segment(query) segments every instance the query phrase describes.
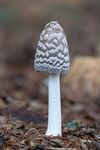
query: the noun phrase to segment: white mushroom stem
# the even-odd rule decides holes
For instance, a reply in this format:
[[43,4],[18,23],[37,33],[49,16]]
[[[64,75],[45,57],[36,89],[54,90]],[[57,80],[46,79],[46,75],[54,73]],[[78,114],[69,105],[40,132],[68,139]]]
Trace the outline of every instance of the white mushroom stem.
[[49,93],[48,97],[49,95],[48,99],[49,97],[48,112],[48,126],[46,134],[48,136],[55,136],[60,135],[61,137],[61,107],[60,92],[60,79],[59,74],[50,74],[49,77]]

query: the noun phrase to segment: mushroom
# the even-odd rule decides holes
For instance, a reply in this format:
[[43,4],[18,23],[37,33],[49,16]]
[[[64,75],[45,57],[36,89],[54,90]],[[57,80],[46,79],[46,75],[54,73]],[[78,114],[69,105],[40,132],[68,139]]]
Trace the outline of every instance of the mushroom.
[[38,43],[36,52],[35,56],[34,67],[36,71],[44,71],[49,73],[49,77],[48,90],[49,92],[48,97],[49,101],[48,108],[48,127],[46,132],[46,136],[60,136],[62,135],[61,124],[61,107],[60,88],[60,74],[63,73],[68,72],[70,63],[69,58],[69,54],[67,42],[65,34],[61,26],[56,21],[52,21],[46,25],[40,36],[40,39]]

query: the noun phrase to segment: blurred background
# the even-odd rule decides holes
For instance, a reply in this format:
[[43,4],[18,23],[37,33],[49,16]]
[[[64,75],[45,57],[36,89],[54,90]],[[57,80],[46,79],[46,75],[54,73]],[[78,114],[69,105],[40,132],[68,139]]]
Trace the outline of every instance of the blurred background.
[[35,72],[33,64],[34,58],[35,53],[40,34],[46,24],[51,21],[58,21],[64,29],[67,37],[70,52],[71,62],[71,68],[68,75],[62,75],[61,78],[62,107],[63,115],[63,119],[76,119],[90,121],[100,121],[99,117],[100,113],[99,109],[100,107],[100,42],[100,0],[35,0],[0,0],[0,108],[8,108],[12,109],[25,107],[28,110],[36,112],[41,114],[42,113],[47,116],[47,74],[45,73]]

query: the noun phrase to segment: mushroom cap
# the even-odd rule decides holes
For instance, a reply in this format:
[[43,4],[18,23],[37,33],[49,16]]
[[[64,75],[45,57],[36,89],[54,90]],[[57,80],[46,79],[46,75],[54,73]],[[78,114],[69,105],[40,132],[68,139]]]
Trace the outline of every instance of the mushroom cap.
[[34,67],[36,71],[45,71],[51,73],[58,74],[68,72],[70,64],[69,56],[69,52],[66,38],[65,34],[61,26],[55,21],[51,21],[53,22],[48,23],[45,27],[40,36],[40,39],[37,46],[35,57],[34,63]]

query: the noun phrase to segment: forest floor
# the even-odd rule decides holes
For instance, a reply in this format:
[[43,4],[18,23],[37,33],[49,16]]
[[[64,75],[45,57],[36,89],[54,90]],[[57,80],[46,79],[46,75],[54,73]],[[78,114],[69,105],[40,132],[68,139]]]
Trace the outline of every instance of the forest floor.
[[[46,91],[44,90],[47,89],[41,86],[43,85],[37,82],[44,79],[43,77],[44,75],[40,77],[36,72],[36,74],[30,69],[25,68],[17,70],[9,68],[9,69],[4,66],[0,68],[0,150],[100,150],[100,110],[99,108],[100,104],[95,102],[87,103],[72,100],[62,99],[62,137],[46,137],[45,134],[47,126],[47,110],[48,105],[47,102],[47,98],[45,95]],[[39,93],[42,91],[44,94]]]

